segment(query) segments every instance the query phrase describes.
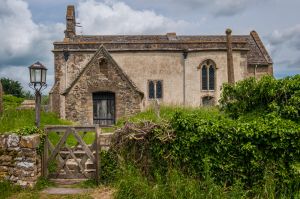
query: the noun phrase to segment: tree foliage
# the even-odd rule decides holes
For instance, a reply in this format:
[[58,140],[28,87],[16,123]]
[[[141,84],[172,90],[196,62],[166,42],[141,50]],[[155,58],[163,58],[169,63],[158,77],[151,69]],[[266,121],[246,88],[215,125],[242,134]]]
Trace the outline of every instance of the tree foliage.
[[24,94],[22,90],[23,89],[19,81],[12,80],[8,78],[1,78],[0,80],[2,84],[4,93],[7,94],[8,94],[18,97],[24,97]]
[[234,85],[224,84],[220,101],[221,109],[227,113],[234,118],[237,118],[242,115],[250,112],[257,111],[269,113],[273,113],[279,116],[296,121],[299,121],[300,117],[300,75],[295,76],[277,80],[270,76],[266,76],[259,80],[252,78],[247,79],[239,82]]

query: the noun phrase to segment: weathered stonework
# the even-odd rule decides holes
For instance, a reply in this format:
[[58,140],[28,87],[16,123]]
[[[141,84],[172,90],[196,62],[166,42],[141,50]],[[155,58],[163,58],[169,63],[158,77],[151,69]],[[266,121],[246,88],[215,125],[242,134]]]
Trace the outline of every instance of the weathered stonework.
[[140,105],[143,95],[128,78],[110,56],[103,46],[99,50],[92,59],[82,71],[82,73],[78,75],[78,78],[73,81],[64,93],[65,97],[65,104],[66,118],[70,120],[75,121],[81,124],[93,124],[93,107],[92,94],[96,92],[107,92],[107,91],[115,93],[116,113],[116,119],[125,116],[131,115],[140,111],[141,109]]
[[[170,33],[163,35],[76,35],[74,14],[76,9],[70,5],[67,10],[66,33],[63,41],[54,42],[55,84],[50,93],[50,104],[51,110],[59,114],[61,118],[71,119],[83,124],[93,124],[92,117],[93,111],[92,92],[108,91],[116,93],[116,106],[117,118],[134,113],[138,110],[144,110],[156,101],[149,97],[149,81],[162,81],[162,97],[158,99],[159,104],[192,106],[197,107],[203,105],[203,98],[208,97],[213,98],[213,103],[217,104],[220,98],[222,85],[229,82],[233,83],[249,77],[259,78],[266,74],[273,75],[273,62],[257,33],[253,30],[247,35],[195,35],[189,36]],[[97,73],[85,74],[78,79],[93,59],[101,47],[105,48],[107,54],[120,70],[109,70],[106,76]],[[206,60],[211,60],[215,63],[214,90],[201,90],[201,71],[198,66]],[[138,88],[132,90],[131,86],[115,71],[121,71]],[[145,96],[141,99],[133,90],[140,90]],[[63,94],[71,85],[71,91],[63,96]],[[77,85],[72,85],[75,80]]]
[[37,147],[39,146],[40,140],[39,135],[20,136],[15,134],[11,134],[9,135],[0,135],[0,180],[3,179],[8,180],[15,184],[25,187],[33,187],[41,173],[41,159],[37,152]]

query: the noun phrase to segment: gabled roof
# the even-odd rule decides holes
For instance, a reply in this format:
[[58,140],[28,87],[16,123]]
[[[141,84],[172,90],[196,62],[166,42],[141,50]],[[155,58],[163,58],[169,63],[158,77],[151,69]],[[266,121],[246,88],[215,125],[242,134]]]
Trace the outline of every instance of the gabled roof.
[[[84,50],[89,51],[96,51],[101,45],[105,45],[106,49],[110,52],[117,51],[186,51],[211,51],[220,50],[224,51],[227,49],[226,42],[226,35],[192,35],[194,36],[186,35],[176,35],[176,33],[169,33],[165,35],[92,35],[77,35],[73,38],[67,41],[61,42],[54,42],[54,51],[60,51],[67,47],[71,50],[76,51],[80,51]],[[247,51],[248,64],[253,65],[265,65],[272,64],[272,60],[258,35],[254,30],[248,35],[232,35],[232,43],[233,51]]]
[[257,32],[255,31],[251,31],[250,35],[250,39],[249,43],[250,45],[250,49],[248,57],[248,62],[250,62],[252,64],[266,64],[264,65],[272,64],[273,62],[271,58],[263,44]]
[[110,55],[109,53],[103,45],[101,45],[89,62],[86,65],[77,76],[70,85],[62,94],[63,95],[64,95],[68,94],[73,87],[80,78],[84,73],[100,55],[106,58],[108,62],[110,62],[117,71],[123,78],[121,78],[128,82],[129,85],[143,97],[144,95],[144,93],[140,90],[139,89],[129,77],[121,68]]

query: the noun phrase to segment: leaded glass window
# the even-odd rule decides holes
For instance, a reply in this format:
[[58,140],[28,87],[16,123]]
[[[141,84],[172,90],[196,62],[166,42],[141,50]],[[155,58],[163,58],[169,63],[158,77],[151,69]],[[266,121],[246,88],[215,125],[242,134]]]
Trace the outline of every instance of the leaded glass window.
[[161,81],[157,81],[156,84],[156,98],[161,99],[162,97],[162,82]]
[[155,97],[155,93],[154,82],[153,81],[149,81],[149,99],[154,99]]
[[215,70],[213,65],[212,64],[209,68],[209,90],[215,90],[215,76],[214,73],[215,75]]
[[148,89],[149,95],[149,99],[162,99],[163,97],[163,81],[161,80],[149,80],[148,83]]
[[207,69],[206,65],[203,65],[202,68],[202,90],[208,90],[208,87],[207,82],[208,84],[207,77]]
[[204,63],[200,65],[201,67],[201,86],[202,90],[208,90],[212,91],[215,90],[215,71],[216,67],[213,61],[211,60],[207,60],[203,62]]

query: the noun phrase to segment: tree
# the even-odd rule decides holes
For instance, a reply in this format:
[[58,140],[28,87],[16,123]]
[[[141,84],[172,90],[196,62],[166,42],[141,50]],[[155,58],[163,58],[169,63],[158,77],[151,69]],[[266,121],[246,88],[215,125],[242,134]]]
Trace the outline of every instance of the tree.
[[6,94],[10,94],[17,97],[24,97],[24,95],[22,89],[23,89],[20,83],[20,82],[12,80],[8,78],[1,78],[0,80],[2,84],[4,93]]

